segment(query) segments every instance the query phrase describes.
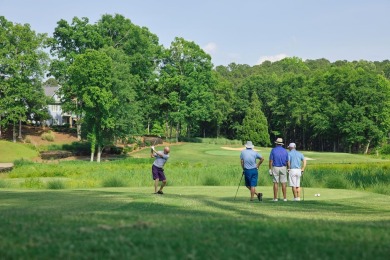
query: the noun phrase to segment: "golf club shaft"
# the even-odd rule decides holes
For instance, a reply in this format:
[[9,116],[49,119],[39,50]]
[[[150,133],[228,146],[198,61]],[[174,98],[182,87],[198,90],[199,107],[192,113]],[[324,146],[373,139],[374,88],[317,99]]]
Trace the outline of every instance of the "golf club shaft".
[[303,200],[304,202],[304,193],[303,180],[303,174],[301,175],[302,181],[301,186],[302,190]]
[[242,176],[241,176],[239,184],[237,188],[236,194],[234,200],[236,200],[237,195],[239,188],[240,187],[243,176],[243,173]]

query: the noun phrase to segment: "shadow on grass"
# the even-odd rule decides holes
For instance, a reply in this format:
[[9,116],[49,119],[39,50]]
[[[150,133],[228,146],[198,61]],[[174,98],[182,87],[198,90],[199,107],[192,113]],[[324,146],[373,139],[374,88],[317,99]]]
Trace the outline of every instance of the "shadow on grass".
[[116,191],[93,190],[29,191],[24,192],[0,191],[0,214],[4,220],[0,222],[0,250],[5,258],[68,258],[89,259],[93,258],[172,259],[247,259],[252,257],[258,259],[269,258],[284,259],[298,254],[301,258],[373,259],[385,259],[390,253],[388,245],[389,235],[387,231],[390,227],[388,208],[378,209],[369,206],[349,205],[343,202],[321,201],[290,202],[286,203],[235,201],[230,197],[214,197],[202,195],[190,195],[166,194],[162,196],[133,191],[127,188]]

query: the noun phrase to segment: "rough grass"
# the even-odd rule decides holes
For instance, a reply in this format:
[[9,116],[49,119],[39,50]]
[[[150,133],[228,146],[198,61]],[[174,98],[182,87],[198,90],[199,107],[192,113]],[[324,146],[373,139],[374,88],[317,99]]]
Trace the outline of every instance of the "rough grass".
[[[70,161],[43,163],[36,163],[26,160],[15,160],[15,169],[10,173],[5,174],[2,186],[7,187],[38,188],[43,189],[48,187],[47,182],[54,178],[66,178],[65,187],[70,189],[75,188],[122,187],[139,187],[152,185],[151,170],[153,159],[149,158],[149,148],[132,154],[133,158],[99,163],[93,163],[86,161]],[[169,186],[237,186],[242,173],[239,160],[241,146],[229,146],[239,150],[230,150],[222,149],[220,145],[210,144],[184,144],[182,145],[172,145],[171,150],[171,156],[165,168]],[[304,187],[319,187],[343,189],[355,189],[371,191],[390,195],[390,175],[388,170],[390,166],[390,161],[361,155],[338,154],[318,153],[308,152],[310,156],[318,159],[309,160],[302,183]],[[271,148],[257,148],[266,159],[259,170],[259,185],[266,186],[273,185],[268,173],[268,155]],[[333,163],[323,163],[332,159]],[[163,149],[160,145],[157,149]]]

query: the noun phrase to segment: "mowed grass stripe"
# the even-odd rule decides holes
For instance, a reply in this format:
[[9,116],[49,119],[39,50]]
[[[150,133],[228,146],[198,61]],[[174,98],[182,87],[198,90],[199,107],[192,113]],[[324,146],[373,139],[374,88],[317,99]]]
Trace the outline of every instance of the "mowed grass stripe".
[[[4,258],[27,258],[31,259],[66,258],[93,259],[114,258],[149,259],[247,259],[251,257],[258,259],[289,259],[298,255],[304,259],[386,259],[390,252],[388,244],[389,239],[390,215],[389,196],[357,191],[306,188],[304,202],[270,202],[271,187],[258,187],[265,192],[265,202],[249,202],[248,197],[249,193],[244,187],[240,188],[236,201],[234,199],[236,187],[171,187],[167,186],[164,196],[152,195],[152,187],[134,188],[108,188],[81,190],[39,191],[1,190],[0,213],[2,220],[0,224],[0,249]],[[313,197],[320,192],[322,197]]]

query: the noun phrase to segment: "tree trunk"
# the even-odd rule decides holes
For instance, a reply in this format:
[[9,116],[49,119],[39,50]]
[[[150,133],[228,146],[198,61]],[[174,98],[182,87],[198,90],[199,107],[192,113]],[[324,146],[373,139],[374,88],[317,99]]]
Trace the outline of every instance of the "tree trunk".
[[176,142],[178,142],[179,130],[179,123],[177,123],[176,128]]
[[19,128],[18,139],[22,139],[22,129],[21,120],[19,120]]
[[[2,131],[1,127],[1,123],[0,125],[0,139],[2,136],[2,132],[1,129]],[[1,114],[0,116],[0,123],[1,121]]]
[[367,154],[369,149],[369,147],[371,140],[368,140],[368,142],[366,146],[366,148],[364,154]]
[[80,141],[81,141],[81,123],[79,119],[79,117],[76,123],[77,135],[77,140]]
[[102,148],[100,144],[99,144],[97,148],[97,162],[100,163],[101,159]]
[[16,130],[15,121],[13,124],[13,142],[16,143]]
[[95,161],[94,160],[94,152],[91,152],[90,161],[91,162]]

